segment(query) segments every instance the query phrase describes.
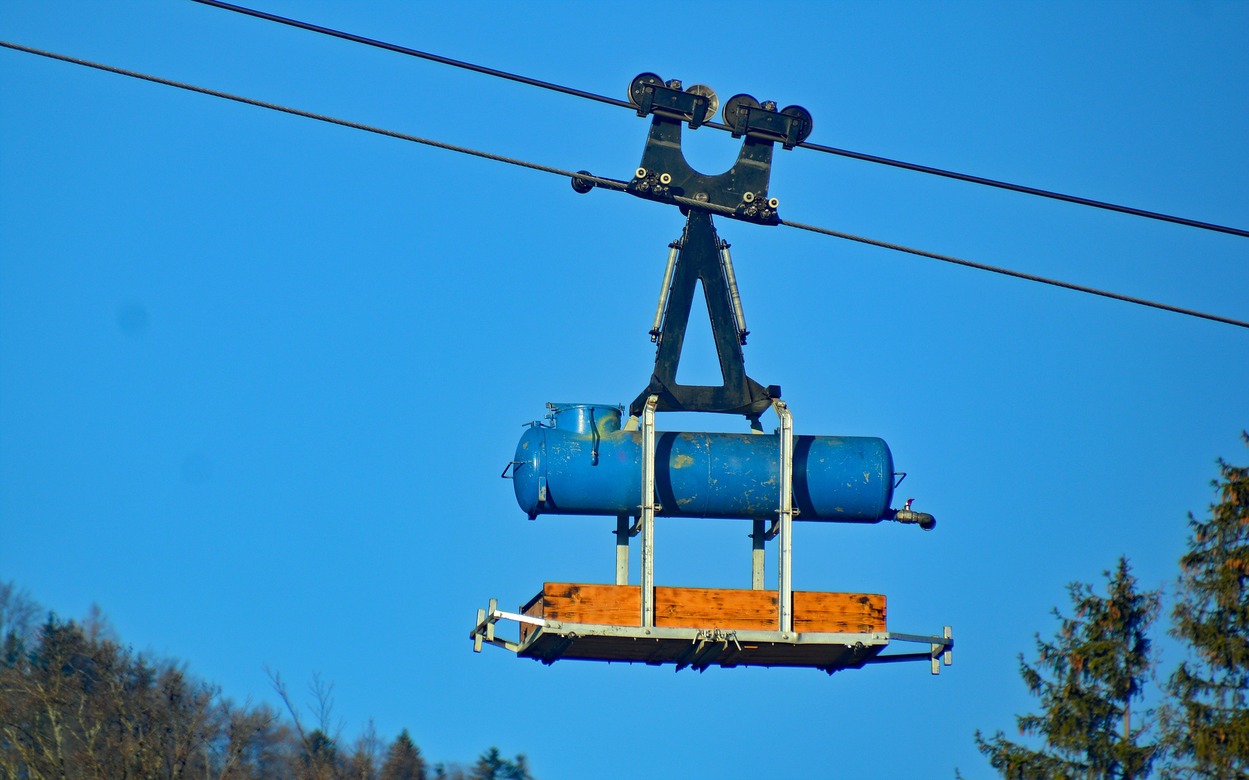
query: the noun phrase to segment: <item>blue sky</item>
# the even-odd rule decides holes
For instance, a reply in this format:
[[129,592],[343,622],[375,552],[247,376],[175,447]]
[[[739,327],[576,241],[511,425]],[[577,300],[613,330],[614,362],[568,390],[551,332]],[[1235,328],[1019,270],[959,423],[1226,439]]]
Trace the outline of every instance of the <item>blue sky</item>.
[[[718,221],[732,248],[751,332],[746,366],[755,379],[783,386],[800,433],[883,436],[908,478],[900,493],[939,518],[939,527],[797,525],[794,587],[886,593],[891,629],[925,634],[954,626],[956,664],[934,679],[920,663],[825,676],[816,670],[688,670],[565,662],[546,667],[491,648],[474,656],[466,632],[489,596],[517,606],[548,581],[611,581],[611,519],[524,517],[499,473],[525,424],[549,401],[629,402],[648,382],[654,354],[647,335],[668,244],[683,226],[676,209],[605,192],[577,196],[562,179],[3,50],[0,54],[0,573],[64,616],[80,616],[97,601],[128,642],[182,660],[237,700],[272,701],[265,665],[299,686],[316,672],[335,684],[336,712],[350,737],[372,717],[387,738],[405,726],[432,760],[470,760],[489,745],[529,755],[537,776],[905,776],[989,776],[971,741],[974,729],[1013,731],[1012,715],[1032,706],[1015,669],[1071,580],[1095,580],[1124,553],[1146,586],[1169,584],[1185,539],[1185,515],[1209,505],[1216,456],[1243,463],[1249,380],[1249,332],[781,228]],[[1234,3],[788,4],[771,14],[756,4],[447,4],[263,0],[257,8],[617,97],[639,71],[808,107],[816,122],[810,141],[1231,225],[1249,227],[1249,6]],[[0,7],[0,39],[550,165],[627,179],[640,158],[647,124],[630,113],[183,2],[9,2]],[[787,218],[1241,319],[1249,318],[1249,241],[797,150],[777,153],[771,188]],[[744,587],[750,582],[747,523],[665,520],[658,526],[657,581],[670,585]],[[686,156],[704,172],[723,171],[737,152],[727,133],[688,133]],[[737,422],[675,416],[660,427],[737,429]],[[1162,641],[1164,666],[1180,652]]]

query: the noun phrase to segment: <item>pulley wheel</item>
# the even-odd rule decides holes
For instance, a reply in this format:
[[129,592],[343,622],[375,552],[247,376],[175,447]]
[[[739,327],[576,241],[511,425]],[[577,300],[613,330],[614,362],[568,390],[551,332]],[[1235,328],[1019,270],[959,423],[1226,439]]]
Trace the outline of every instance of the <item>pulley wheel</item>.
[[705,113],[700,122],[707,122],[713,119],[719,107],[719,100],[717,94],[708,86],[700,84],[696,84],[684,90],[690,94],[706,97],[708,101]]
[[[593,182],[574,175],[571,179],[571,186],[577,193],[582,194],[590,192],[595,186]],[[581,170],[576,173],[581,174],[591,175],[589,171]]]
[[737,94],[730,98],[724,103],[723,116],[725,123],[736,131],[739,126],[745,119],[748,108],[761,108],[761,104],[754,98],[747,94]]
[[632,81],[629,88],[628,95],[631,103],[637,107],[641,107],[642,101],[646,86],[664,86],[663,79],[656,74],[648,72],[645,72],[635,77]]
[[809,111],[801,106],[794,105],[783,108],[779,113],[799,119],[801,123],[797,138],[798,142],[801,143],[809,136],[813,128],[813,118]]

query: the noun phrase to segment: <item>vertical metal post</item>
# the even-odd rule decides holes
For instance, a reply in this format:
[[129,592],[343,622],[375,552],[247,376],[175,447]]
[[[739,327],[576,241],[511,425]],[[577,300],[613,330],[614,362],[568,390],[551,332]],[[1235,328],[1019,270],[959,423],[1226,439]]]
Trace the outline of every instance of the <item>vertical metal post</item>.
[[778,540],[779,556],[778,572],[779,630],[783,633],[792,632],[792,525],[793,515],[792,494],[793,460],[793,423],[787,404],[779,400],[774,400],[773,405],[780,421],[780,495]]
[[641,516],[641,610],[642,628],[654,627],[654,517],[656,509],[655,495],[655,413],[659,399],[658,395],[650,395],[644,406],[642,419],[642,496],[640,508]]
[[765,586],[764,576],[765,572],[765,520],[756,518],[753,522],[751,562],[752,561],[752,582],[751,586],[753,590],[763,590]]
[[619,515],[617,519],[616,538],[616,571],[615,584],[620,585],[627,585],[629,569],[629,545],[630,519],[628,515]]

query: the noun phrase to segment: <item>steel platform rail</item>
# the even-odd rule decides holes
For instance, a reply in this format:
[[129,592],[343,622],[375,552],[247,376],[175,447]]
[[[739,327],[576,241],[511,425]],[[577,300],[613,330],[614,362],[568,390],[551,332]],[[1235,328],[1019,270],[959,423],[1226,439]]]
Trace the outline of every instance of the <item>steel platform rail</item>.
[[[478,610],[477,623],[470,634],[476,653],[487,643],[549,665],[562,658],[657,665],[675,663],[677,672],[687,667],[702,671],[712,666],[816,667],[830,674],[843,669],[857,669],[870,664],[930,661],[932,674],[939,674],[940,666],[953,663],[953,640],[951,627],[945,627],[942,636],[886,632],[854,633],[828,633],[606,625],[555,621],[497,609],[497,600],[491,599],[489,608]],[[529,628],[517,642],[502,638],[496,634],[496,624],[503,619]],[[929,646],[923,651],[882,654],[895,641]]]

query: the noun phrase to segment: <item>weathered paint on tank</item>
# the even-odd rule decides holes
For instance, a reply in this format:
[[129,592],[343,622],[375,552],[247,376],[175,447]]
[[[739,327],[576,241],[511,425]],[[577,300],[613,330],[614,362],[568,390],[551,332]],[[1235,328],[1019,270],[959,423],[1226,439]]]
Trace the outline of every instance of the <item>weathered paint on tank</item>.
[[[513,479],[517,503],[531,518],[541,514],[606,515],[637,514],[641,487],[641,432],[621,430],[621,407],[586,404],[552,405],[551,424],[533,423],[522,436],[516,451]],[[656,495],[662,507],[659,517],[774,518],[779,504],[779,436],[748,434],[656,432]],[[869,523],[880,521],[887,514],[892,494],[893,464],[887,443],[876,437],[795,436],[793,491],[798,520]]]

